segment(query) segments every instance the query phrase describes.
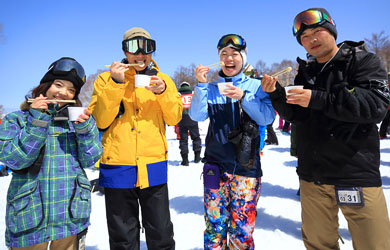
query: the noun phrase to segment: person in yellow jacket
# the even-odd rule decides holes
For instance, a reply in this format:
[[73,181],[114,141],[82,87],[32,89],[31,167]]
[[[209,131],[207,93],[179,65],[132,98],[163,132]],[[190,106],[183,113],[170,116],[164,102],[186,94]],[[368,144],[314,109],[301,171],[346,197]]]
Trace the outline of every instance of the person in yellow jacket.
[[[141,207],[142,225],[146,233],[146,242],[148,249],[174,249],[173,228],[170,218],[167,182],[167,171],[168,149],[165,134],[165,125],[175,125],[181,120],[183,107],[181,99],[174,83],[168,75],[160,72],[156,63],[152,58],[152,54],[156,49],[156,44],[147,31],[139,27],[135,27],[125,32],[122,43],[122,48],[127,58],[120,62],[113,62],[110,67],[110,71],[100,74],[94,85],[94,90],[89,107],[96,121],[98,128],[104,131],[102,135],[103,153],[100,163],[99,185],[104,187],[105,191],[106,214],[109,234],[110,249],[139,249],[140,235],[139,206]],[[150,76],[150,85],[143,88],[135,87],[135,74],[144,74]]]

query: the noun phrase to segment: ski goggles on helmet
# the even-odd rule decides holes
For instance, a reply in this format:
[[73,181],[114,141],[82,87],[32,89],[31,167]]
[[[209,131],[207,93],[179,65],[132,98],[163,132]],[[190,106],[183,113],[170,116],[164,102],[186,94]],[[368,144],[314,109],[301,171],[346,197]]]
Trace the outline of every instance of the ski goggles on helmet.
[[56,75],[65,75],[72,71],[76,73],[77,79],[80,83],[81,85],[85,83],[86,79],[86,77],[85,72],[83,68],[75,59],[68,57],[63,57],[58,60],[54,62],[49,66],[48,71],[49,72],[51,72]]
[[240,36],[236,34],[227,34],[229,35],[224,35],[219,41],[217,47],[219,49],[221,49],[229,45],[230,44],[239,49],[242,50],[246,48],[246,43],[244,39]]
[[141,52],[144,55],[153,53],[156,49],[156,44],[154,40],[143,37],[136,37],[122,41],[122,47],[123,51],[128,52],[132,54],[137,54]]
[[325,13],[322,12],[318,10],[307,10],[300,13],[295,17],[293,25],[293,35],[296,36],[300,33],[301,30],[303,25],[308,26],[321,25],[327,22],[331,23],[331,24],[335,25],[334,21]]

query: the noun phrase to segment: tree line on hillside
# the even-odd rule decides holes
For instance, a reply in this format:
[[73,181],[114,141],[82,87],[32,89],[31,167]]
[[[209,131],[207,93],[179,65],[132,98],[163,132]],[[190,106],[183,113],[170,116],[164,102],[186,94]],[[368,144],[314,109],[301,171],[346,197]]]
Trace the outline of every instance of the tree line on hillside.
[[[294,61],[284,59],[279,63],[274,63],[269,66],[264,62],[260,60],[256,62],[253,66],[257,71],[258,73],[263,74],[265,73],[271,75],[287,67],[292,67],[292,71],[291,73],[279,76],[278,78],[282,85],[289,85],[293,83],[296,73],[298,64]],[[372,34],[371,38],[364,38],[368,49],[380,57],[388,71],[390,71],[390,39],[388,35],[387,36],[384,31]],[[179,66],[171,77],[174,81],[177,87],[184,81],[190,83],[192,87],[197,84],[194,70],[196,67],[195,63],[188,66]],[[81,90],[79,97],[84,106],[88,106],[93,90],[93,82],[97,79],[98,75],[105,71],[104,69],[98,69],[97,72],[88,76],[86,83]],[[219,69],[209,71],[208,76],[209,80],[212,81],[217,80]],[[6,41],[2,23],[0,23],[0,45]],[[4,109],[2,105],[0,105],[0,119],[4,114]]]
[[[279,63],[274,63],[269,66],[261,60],[257,61],[253,66],[260,75],[265,73],[271,75],[279,71],[288,67],[292,67],[293,71],[288,74],[282,75],[278,77],[280,83],[285,86],[293,84],[294,78],[297,72],[298,65],[297,62],[286,59]],[[366,43],[368,50],[378,55],[382,60],[389,72],[390,70],[390,38],[386,35],[384,31],[377,33],[373,33],[371,38],[365,38],[364,40]],[[195,71],[196,65],[192,63],[188,67],[180,65],[171,77],[178,88],[182,82],[188,82],[192,86],[197,85],[197,80],[195,76]],[[82,89],[80,95],[80,99],[84,105],[88,105],[93,91],[93,84],[99,74],[105,71],[100,69],[95,74],[89,75],[86,83]],[[218,79],[218,74],[219,68],[213,69],[207,74],[210,81],[214,81]]]
[[365,38],[364,40],[369,50],[378,55],[382,60],[387,70],[390,71],[390,43],[389,36],[386,36],[384,31],[381,31],[379,34],[373,33],[371,39]]

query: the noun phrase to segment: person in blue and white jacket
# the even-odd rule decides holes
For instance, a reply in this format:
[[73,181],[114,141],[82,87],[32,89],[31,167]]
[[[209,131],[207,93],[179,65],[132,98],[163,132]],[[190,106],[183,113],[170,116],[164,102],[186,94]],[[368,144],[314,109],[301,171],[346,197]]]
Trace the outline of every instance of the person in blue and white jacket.
[[[204,197],[206,229],[204,233],[204,249],[210,249],[238,249],[254,249],[253,233],[255,221],[257,202],[260,196],[261,180],[262,173],[259,154],[259,144],[258,125],[266,125],[272,122],[275,117],[275,112],[270,100],[269,95],[262,90],[260,80],[250,78],[242,73],[246,62],[246,42],[240,35],[234,34],[223,35],[217,46],[222,69],[219,73],[219,78],[217,82],[208,82],[207,74],[211,69],[200,65],[194,71],[199,82],[194,90],[193,100],[189,112],[191,119],[198,121],[210,120],[206,141],[204,173]],[[239,127],[241,117],[240,112],[240,107],[256,125],[251,156],[251,163],[248,167],[240,164],[235,146],[227,137],[232,131]],[[224,95],[220,93],[217,85],[222,82],[228,82]],[[227,240],[229,232],[229,243]]]

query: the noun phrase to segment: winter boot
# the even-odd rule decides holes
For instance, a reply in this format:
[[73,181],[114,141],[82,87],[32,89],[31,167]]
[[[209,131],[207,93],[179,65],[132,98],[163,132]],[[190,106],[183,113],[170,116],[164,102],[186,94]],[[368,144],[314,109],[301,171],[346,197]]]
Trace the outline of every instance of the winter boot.
[[194,162],[197,163],[198,163],[203,159],[200,157],[200,153],[202,152],[198,151],[193,153],[195,153],[195,155]]
[[189,154],[181,154],[182,158],[182,160],[181,165],[185,166],[189,166],[188,155]]

